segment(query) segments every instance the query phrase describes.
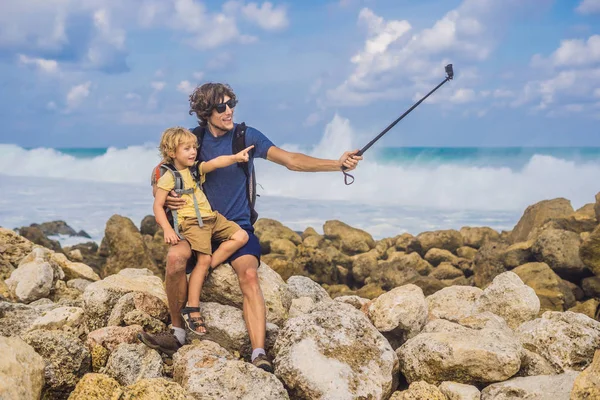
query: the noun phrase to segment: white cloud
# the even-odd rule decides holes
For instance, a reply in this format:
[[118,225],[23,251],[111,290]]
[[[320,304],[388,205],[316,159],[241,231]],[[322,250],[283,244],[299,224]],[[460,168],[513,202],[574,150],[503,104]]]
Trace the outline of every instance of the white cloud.
[[583,0],[578,6],[576,9],[577,12],[584,14],[600,13],[600,0]]
[[305,120],[303,125],[309,127],[316,125],[317,123],[323,119],[322,115],[318,112],[314,112],[307,116]]
[[204,72],[198,71],[196,72],[194,72],[193,75],[192,75],[195,80],[200,81],[204,78],[205,75]]
[[165,88],[166,84],[165,82],[161,81],[154,81],[149,85],[156,91],[161,91]]
[[70,111],[80,106],[81,103],[89,96],[90,92],[91,80],[86,82],[72,87],[68,93],[66,97],[66,101],[67,109],[66,111]]
[[242,13],[245,17],[247,19],[255,23],[262,28],[266,30],[278,30],[285,29],[289,24],[286,13],[286,9],[284,6],[274,7],[273,4],[268,1],[259,6],[255,3],[250,3],[243,7],[242,8]]
[[32,58],[22,54],[19,54],[19,63],[26,65],[33,65],[42,71],[48,73],[54,73],[58,72],[58,65],[57,61],[53,60],[46,59],[40,58]]
[[592,35],[586,41],[578,39],[563,40],[557,50],[552,53],[548,59],[539,54],[534,55],[531,61],[531,65],[536,68],[559,67],[575,67],[591,65],[600,61],[600,35]]
[[183,80],[178,84],[177,89],[178,91],[187,95],[191,94],[194,90],[197,87],[189,81],[187,80]]

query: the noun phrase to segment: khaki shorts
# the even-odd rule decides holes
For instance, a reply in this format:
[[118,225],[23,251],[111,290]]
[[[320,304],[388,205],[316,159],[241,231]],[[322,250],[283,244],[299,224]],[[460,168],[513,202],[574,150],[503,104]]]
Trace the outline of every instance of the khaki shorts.
[[221,242],[230,239],[234,233],[241,229],[239,225],[234,222],[228,220],[218,212],[215,212],[215,216],[202,218],[203,226],[199,226],[196,218],[185,218],[179,226],[179,231],[190,244],[192,250],[205,254],[212,255],[212,249],[211,241]]

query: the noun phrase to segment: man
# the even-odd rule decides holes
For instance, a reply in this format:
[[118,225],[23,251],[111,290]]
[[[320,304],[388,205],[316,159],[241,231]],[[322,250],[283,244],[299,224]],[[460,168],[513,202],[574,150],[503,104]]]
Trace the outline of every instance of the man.
[[[251,222],[251,208],[247,193],[247,176],[243,169],[235,165],[217,170],[207,176],[203,188],[213,208],[221,213],[226,218],[235,222],[248,232],[249,240],[245,245],[230,257],[229,262],[237,275],[243,296],[243,314],[253,350],[251,360],[254,365],[269,372],[273,371],[271,360],[264,350],[266,331],[266,307],[258,279],[257,270],[260,264],[260,246]],[[237,103],[236,96],[228,85],[217,83],[207,83],[197,88],[190,96],[190,115],[195,114],[199,121],[200,126],[205,128],[201,146],[198,156],[198,160],[209,160],[219,156],[232,154],[232,142],[236,125],[233,121],[234,109]],[[181,311],[186,301],[187,288],[186,265],[192,254],[188,243],[184,240],[168,249],[165,284],[173,330],[173,334],[141,334],[140,339],[150,347],[172,354],[185,343],[185,332]],[[260,157],[284,166],[290,170],[307,172],[334,171],[340,172],[342,166],[352,171],[363,157],[356,156],[357,150],[345,152],[338,160],[317,159],[304,154],[288,152],[277,147],[259,131],[251,127],[246,127],[245,146],[255,146],[248,165],[251,172],[253,168],[253,158]],[[182,206],[182,200],[173,195],[167,198],[167,206],[173,210]]]

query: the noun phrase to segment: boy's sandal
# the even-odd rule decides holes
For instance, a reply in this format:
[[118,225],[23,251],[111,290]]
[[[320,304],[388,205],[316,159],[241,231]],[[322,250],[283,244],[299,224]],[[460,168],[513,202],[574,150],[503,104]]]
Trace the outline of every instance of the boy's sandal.
[[[202,315],[198,317],[192,317],[190,313],[200,313],[200,307],[186,307],[181,310],[182,315],[187,327],[197,335],[203,335],[207,333],[207,329]],[[206,330],[203,333],[196,330],[200,327],[202,327]]]

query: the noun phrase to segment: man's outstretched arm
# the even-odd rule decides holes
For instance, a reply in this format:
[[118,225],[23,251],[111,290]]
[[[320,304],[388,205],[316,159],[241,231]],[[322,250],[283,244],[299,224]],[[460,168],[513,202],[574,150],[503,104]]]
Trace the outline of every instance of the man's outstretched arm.
[[321,159],[313,157],[300,153],[289,152],[275,146],[271,146],[267,152],[267,160],[277,163],[293,171],[314,172],[340,171],[343,165],[348,170],[353,170],[357,165],[360,160],[362,160],[362,156],[356,156],[357,150],[345,152],[338,160]]

